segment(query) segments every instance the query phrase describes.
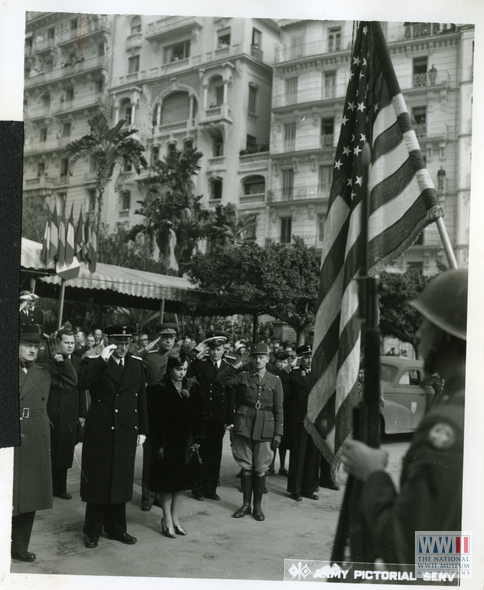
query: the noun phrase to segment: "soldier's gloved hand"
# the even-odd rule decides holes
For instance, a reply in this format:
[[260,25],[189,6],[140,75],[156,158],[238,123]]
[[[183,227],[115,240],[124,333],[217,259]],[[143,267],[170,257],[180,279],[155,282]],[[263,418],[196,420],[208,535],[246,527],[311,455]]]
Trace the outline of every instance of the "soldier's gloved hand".
[[276,434],[271,442],[271,448],[274,452],[280,445],[281,441],[281,436]]
[[146,351],[150,351],[155,348],[158,344],[160,339],[160,336],[145,346],[144,348]]
[[137,445],[143,445],[146,439],[146,435],[142,434],[139,434],[137,438]]
[[106,347],[102,350],[101,355],[102,359],[107,362],[112,354],[113,352],[117,347],[115,344],[111,344]]

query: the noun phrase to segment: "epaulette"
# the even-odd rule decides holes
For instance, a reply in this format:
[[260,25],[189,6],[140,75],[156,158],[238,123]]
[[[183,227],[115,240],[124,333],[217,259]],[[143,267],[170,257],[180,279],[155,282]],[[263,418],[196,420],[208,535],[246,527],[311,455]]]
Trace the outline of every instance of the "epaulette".
[[140,357],[133,355],[131,355],[131,358],[142,361],[143,363],[143,359]]

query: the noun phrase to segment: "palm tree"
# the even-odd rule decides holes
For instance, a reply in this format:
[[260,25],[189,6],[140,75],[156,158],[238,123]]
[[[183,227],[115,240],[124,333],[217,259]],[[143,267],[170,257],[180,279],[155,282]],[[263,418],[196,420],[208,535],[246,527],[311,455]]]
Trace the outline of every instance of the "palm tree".
[[69,166],[71,170],[77,160],[85,155],[93,155],[97,166],[96,181],[96,188],[98,192],[97,225],[97,234],[99,235],[104,192],[107,185],[111,180],[117,163],[130,162],[139,175],[142,167],[147,167],[148,163],[143,155],[145,149],[141,142],[131,136],[138,131],[134,129],[122,129],[125,123],[123,118],[113,128],[109,128],[109,124],[104,114],[99,113],[88,120],[91,129],[91,133],[69,143],[66,147],[66,155],[69,160]]

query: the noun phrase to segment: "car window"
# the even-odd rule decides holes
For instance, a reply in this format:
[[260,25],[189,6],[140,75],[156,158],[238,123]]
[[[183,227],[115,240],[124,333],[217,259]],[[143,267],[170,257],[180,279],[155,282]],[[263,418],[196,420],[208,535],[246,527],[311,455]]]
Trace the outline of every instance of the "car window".
[[397,371],[398,370],[394,367],[389,365],[381,364],[380,375],[380,379],[385,382],[392,383],[396,375]]
[[418,386],[420,383],[420,374],[418,370],[412,369],[414,370],[406,370],[401,376],[399,380],[399,385],[414,385]]

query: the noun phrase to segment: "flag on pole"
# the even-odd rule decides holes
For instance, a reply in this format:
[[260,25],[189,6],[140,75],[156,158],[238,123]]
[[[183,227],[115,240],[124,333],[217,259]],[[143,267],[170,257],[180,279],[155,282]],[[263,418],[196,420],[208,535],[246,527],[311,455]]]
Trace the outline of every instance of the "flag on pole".
[[97,261],[97,236],[95,232],[91,227],[90,222],[90,217],[88,214],[85,229],[85,261],[89,266],[89,270],[91,274],[95,272]]
[[56,272],[62,279],[67,280],[75,278],[79,275],[80,267],[80,263],[78,259],[74,257],[74,234],[73,211],[73,204],[71,207],[71,212],[66,226],[65,237],[64,258],[64,262],[58,261],[56,265]]
[[74,231],[73,210],[73,203],[71,206],[71,210],[66,229],[65,254],[65,260],[66,264],[70,265],[73,261],[74,255],[74,239],[75,235]]
[[47,218],[44,232],[42,249],[41,256],[41,260],[43,261],[45,266],[47,266],[49,262],[50,258],[50,228],[51,220],[50,209],[48,206],[47,211]]
[[380,25],[376,22],[359,23],[351,59],[349,80],[333,170],[333,177],[324,232],[319,294],[313,347],[312,384],[305,426],[328,461],[332,461],[332,477],[336,484],[341,445],[351,432],[353,408],[357,401],[357,383],[360,360],[360,321],[358,311],[358,288],[355,279],[360,268],[361,238],[361,208],[363,176],[362,148],[365,142],[369,143],[371,151],[368,185],[369,211],[368,234],[368,268],[374,271],[393,261],[413,243],[425,226],[434,221],[441,215],[433,185],[425,166],[407,108],[398,83]]
[[49,258],[53,260],[56,258],[58,250],[59,232],[59,225],[56,206],[54,206],[51,218],[50,229],[50,241]]
[[58,222],[58,244],[57,261],[62,265],[65,261],[66,232],[65,207],[65,203],[63,209],[63,210]]
[[74,253],[80,263],[84,261],[84,224],[82,212],[82,208],[81,206],[79,218],[76,229],[74,242],[75,244],[74,249]]

